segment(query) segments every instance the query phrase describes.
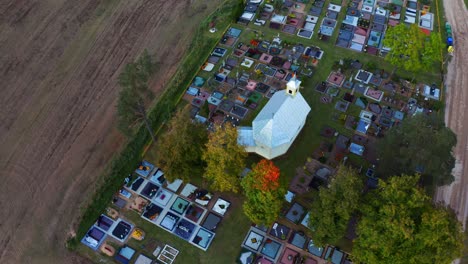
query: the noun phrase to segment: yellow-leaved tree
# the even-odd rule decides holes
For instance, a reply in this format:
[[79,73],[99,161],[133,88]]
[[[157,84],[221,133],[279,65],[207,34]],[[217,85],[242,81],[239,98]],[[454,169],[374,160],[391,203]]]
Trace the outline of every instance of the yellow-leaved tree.
[[227,191],[238,192],[240,184],[239,176],[245,166],[245,161],[247,154],[242,146],[237,144],[237,129],[228,123],[223,126],[216,129],[216,131],[210,134],[206,145],[206,149],[202,156],[202,158],[206,163],[204,178],[211,182],[211,189],[219,191]]

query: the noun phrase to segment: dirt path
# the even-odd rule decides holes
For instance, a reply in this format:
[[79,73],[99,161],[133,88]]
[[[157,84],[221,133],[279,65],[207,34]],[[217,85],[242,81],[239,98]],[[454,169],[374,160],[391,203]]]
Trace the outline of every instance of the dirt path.
[[119,148],[123,139],[115,130],[115,106],[118,89],[116,82],[121,66],[133,59],[145,48],[156,53],[161,61],[161,70],[157,73],[151,86],[155,92],[161,91],[162,85],[174,71],[198,23],[215,7],[216,1],[198,0],[165,1],[161,0],[107,1],[84,0],[11,0],[0,3],[0,81],[1,85],[0,106],[0,220],[0,263],[84,263],[81,259],[64,250],[64,242],[79,213],[79,207],[93,188],[97,178],[112,156]]
[[455,50],[453,58],[448,67],[448,73],[445,81],[447,89],[447,94],[446,103],[447,103],[445,120],[447,124],[457,135],[458,142],[454,152],[456,159],[456,164],[453,173],[455,177],[455,181],[449,186],[440,187],[437,191],[436,200],[444,202],[449,205],[457,212],[459,220],[463,222],[464,228],[468,213],[468,104],[468,78],[467,74],[468,70],[468,21],[466,20],[468,13],[463,0],[444,0],[444,5],[446,14],[446,18],[451,24],[454,38]]

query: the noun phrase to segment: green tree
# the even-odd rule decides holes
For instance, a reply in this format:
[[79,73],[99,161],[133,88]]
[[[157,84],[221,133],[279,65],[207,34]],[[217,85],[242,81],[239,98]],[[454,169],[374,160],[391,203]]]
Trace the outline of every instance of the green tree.
[[270,225],[278,218],[283,203],[286,190],[280,186],[279,181],[280,172],[279,168],[274,165],[272,161],[266,160],[264,159],[254,166],[251,172],[245,176],[241,183],[246,197],[243,207],[244,212],[251,221],[257,224]]
[[324,187],[319,189],[318,198],[313,201],[310,212],[309,227],[313,232],[314,243],[320,246],[324,246],[327,244],[336,244],[345,234],[350,219],[358,207],[363,187],[363,183],[356,171],[346,166],[340,166],[336,174],[331,180],[328,188]]
[[386,33],[383,41],[383,45],[391,49],[385,58],[389,62],[396,67],[415,73],[427,71],[432,69],[435,62],[441,60],[440,53],[442,45],[440,34],[436,32],[432,32],[430,36],[425,35],[417,25],[415,24],[408,26],[402,23],[394,27],[389,28]]
[[146,107],[154,98],[153,94],[148,87],[148,82],[157,65],[152,62],[150,55],[146,49],[136,62],[127,64],[119,76],[118,81],[121,88],[118,99],[117,111],[118,115],[118,127],[121,132],[128,136],[132,135],[135,130],[143,121],[154,142],[155,139],[154,133],[147,115]]
[[378,173],[385,177],[403,174],[413,174],[417,172],[421,173],[424,184],[428,186],[433,185],[442,185],[447,184],[453,181],[453,176],[450,174],[455,163],[455,159],[452,154],[452,150],[456,143],[456,136],[450,129],[446,127],[441,116],[436,114],[428,115],[419,114],[405,119],[401,124],[390,129],[383,139],[378,142],[378,157],[380,160],[378,168]]
[[277,13],[281,12],[284,5],[284,0],[273,0],[273,3],[272,3],[276,13]]
[[245,166],[245,160],[247,156],[245,149],[237,144],[237,129],[228,123],[227,123],[209,135],[208,141],[206,145],[206,151],[202,154],[202,158],[207,164],[204,175],[205,178],[210,181],[214,190],[223,191],[229,191],[238,192],[239,188],[239,176]]
[[357,233],[358,237],[354,242],[352,255],[357,263],[387,263],[391,264],[424,263],[450,263],[460,255],[463,247],[463,235],[461,225],[457,220],[454,214],[444,207],[433,205],[430,198],[425,194],[424,190],[418,187],[419,176],[408,176],[404,175],[392,177],[387,182],[379,181],[379,189],[369,192],[361,209],[362,215],[357,227]]
[[278,217],[283,203],[284,197],[284,189],[277,189],[279,190],[265,192],[255,191],[248,193],[246,192],[247,199],[243,205],[243,209],[245,214],[253,223],[258,224],[262,224],[268,226],[272,224]]
[[177,112],[173,118],[169,122],[167,131],[162,135],[158,141],[158,150],[157,165],[164,171],[166,180],[172,181],[178,178],[187,181],[192,177],[201,176],[204,169],[204,163],[201,158],[205,148],[208,139],[208,135],[206,130],[206,126],[198,122],[191,121],[189,113],[189,107],[185,107]]

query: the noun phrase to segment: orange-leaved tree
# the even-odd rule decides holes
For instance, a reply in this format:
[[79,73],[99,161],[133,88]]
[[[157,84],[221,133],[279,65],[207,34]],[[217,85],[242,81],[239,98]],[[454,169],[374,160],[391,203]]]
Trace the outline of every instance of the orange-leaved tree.
[[251,172],[245,176],[241,183],[245,193],[246,199],[243,206],[244,212],[251,221],[257,224],[271,225],[276,220],[280,212],[286,190],[280,186],[279,180],[280,172],[279,168],[275,166],[273,162],[268,160],[263,160],[254,166]]
[[269,191],[276,190],[279,186],[279,180],[280,172],[279,168],[275,166],[273,162],[269,160],[263,159],[252,169],[251,175],[255,180],[255,187],[261,191]]

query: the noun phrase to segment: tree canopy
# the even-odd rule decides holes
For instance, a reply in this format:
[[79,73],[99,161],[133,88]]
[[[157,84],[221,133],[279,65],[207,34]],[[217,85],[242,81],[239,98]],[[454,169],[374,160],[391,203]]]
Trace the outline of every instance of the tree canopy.
[[282,0],[274,0],[273,3],[274,9],[278,11],[278,12],[282,9],[284,5],[284,1]]
[[358,237],[354,242],[352,255],[357,263],[387,263],[391,264],[422,263],[450,263],[460,255],[463,247],[463,234],[461,226],[454,214],[445,207],[433,205],[430,198],[425,194],[424,190],[418,187],[419,176],[408,176],[404,175],[392,177],[386,182],[380,180],[378,189],[370,192],[366,197],[366,201],[361,208],[361,218],[358,223],[357,230]]
[[406,70],[415,73],[431,70],[435,62],[441,60],[440,53],[442,46],[440,34],[436,32],[431,32],[430,36],[428,36],[422,32],[420,28],[415,24],[408,26],[403,23],[400,24],[389,28],[386,33],[382,44],[392,50],[386,55],[385,59],[395,66]]
[[152,100],[154,96],[150,89],[148,87],[148,82],[157,65],[152,60],[147,50],[145,50],[141,56],[134,62],[127,64],[119,76],[118,81],[121,88],[118,99],[117,111],[118,115],[118,127],[121,132],[128,136],[134,132],[134,128],[138,127],[143,121],[154,141],[153,131],[146,115],[146,107]]
[[280,171],[278,167],[276,167],[272,161],[263,159],[254,166],[252,170],[249,174],[254,181],[251,187],[258,190],[263,191],[269,191],[278,189],[280,184],[279,181]]
[[273,223],[278,217],[283,203],[286,190],[280,187],[279,179],[280,173],[279,168],[275,166],[273,162],[268,160],[263,159],[259,163],[255,165],[250,173],[245,176],[241,183],[246,197],[243,207],[244,212],[251,221],[257,224],[269,225]]
[[349,221],[358,207],[363,187],[363,182],[355,170],[345,166],[340,166],[335,176],[331,179],[329,187],[320,187],[317,199],[313,201],[310,212],[309,227],[313,232],[313,237],[315,245],[324,246],[327,244],[336,244],[345,235]]
[[425,185],[442,185],[447,184],[453,181],[453,176],[450,174],[455,163],[455,159],[452,154],[452,150],[456,143],[456,136],[450,129],[446,127],[441,116],[436,114],[428,115],[419,114],[405,119],[401,124],[390,129],[383,139],[378,142],[378,152],[379,162],[378,171],[380,175],[387,177],[394,175],[421,173],[423,181]]
[[210,181],[214,190],[223,191],[229,191],[238,192],[240,184],[239,183],[239,176],[245,166],[245,159],[247,155],[244,148],[237,144],[237,129],[228,123],[223,126],[216,129],[216,131],[210,134],[206,147],[206,151],[202,154],[202,158],[207,164],[204,175],[205,178]]
[[185,107],[177,112],[173,118],[169,122],[167,131],[162,135],[158,141],[158,148],[157,165],[164,171],[166,180],[172,181],[178,178],[187,181],[194,176],[201,176],[204,168],[204,163],[202,160],[202,153],[204,152],[208,138],[206,127],[202,124],[191,120],[189,114],[189,108]]

